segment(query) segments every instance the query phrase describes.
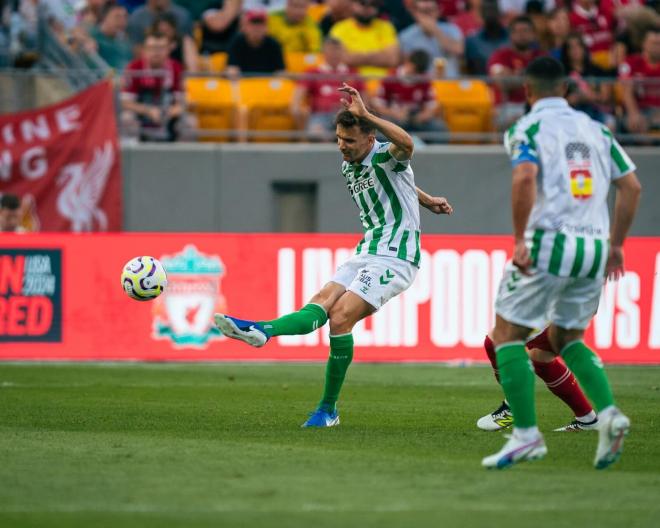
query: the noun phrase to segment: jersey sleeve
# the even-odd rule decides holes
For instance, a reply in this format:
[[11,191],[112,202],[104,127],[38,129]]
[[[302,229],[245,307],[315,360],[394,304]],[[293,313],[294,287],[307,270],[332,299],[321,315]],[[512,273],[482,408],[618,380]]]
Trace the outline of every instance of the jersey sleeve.
[[610,142],[610,169],[611,179],[614,180],[621,178],[635,171],[636,167],[628,155],[608,130]]
[[511,127],[504,135],[504,145],[510,158],[513,167],[525,162],[530,162],[540,164],[538,155],[536,142],[534,137],[538,131],[538,123],[524,126],[520,121]]

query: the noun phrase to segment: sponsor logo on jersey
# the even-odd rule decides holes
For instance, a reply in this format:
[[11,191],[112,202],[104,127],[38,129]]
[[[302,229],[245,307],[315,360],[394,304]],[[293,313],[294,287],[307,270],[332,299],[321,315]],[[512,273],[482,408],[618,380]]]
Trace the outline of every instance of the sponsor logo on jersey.
[[212,323],[213,312],[226,312],[227,307],[225,298],[221,291],[221,281],[225,274],[225,266],[218,255],[207,255],[201,252],[193,245],[187,245],[181,252],[171,255],[163,255],[160,259],[168,275],[168,287],[163,294],[154,301],[153,338],[170,340],[175,347],[180,348],[190,347],[199,348],[206,348],[211,340],[222,338],[222,334]]
[[360,180],[354,183],[349,183],[348,187],[351,197],[364,191],[375,187],[375,180],[373,176]]

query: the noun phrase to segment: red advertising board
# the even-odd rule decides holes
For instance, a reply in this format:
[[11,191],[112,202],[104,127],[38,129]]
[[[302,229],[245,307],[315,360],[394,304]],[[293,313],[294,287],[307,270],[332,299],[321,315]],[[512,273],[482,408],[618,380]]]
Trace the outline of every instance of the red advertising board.
[[16,194],[22,198],[26,217],[25,222],[31,231],[71,231],[78,232],[121,230],[121,192],[120,153],[113,101],[113,91],[109,82],[103,81],[55,105],[18,113],[0,115],[0,192]]
[[[140,234],[48,235],[0,235],[0,359],[107,360],[326,360],[328,349],[327,327],[308,335],[275,338],[260,350],[223,337],[211,325],[212,312],[219,310],[244,318],[268,319],[297,309],[331,277],[336,265],[350,256],[359,237],[351,235]],[[494,295],[511,245],[509,236],[434,236],[423,236],[423,262],[413,287],[355,328],[356,361],[436,361],[485,360],[481,342],[492,323]],[[621,281],[605,286],[600,308],[587,334],[588,343],[598,350],[606,362],[660,364],[660,238],[635,238],[626,242],[627,273]],[[136,302],[125,296],[120,283],[121,267],[134,256],[151,254],[162,261],[168,273],[169,284],[166,293],[153,302]]]

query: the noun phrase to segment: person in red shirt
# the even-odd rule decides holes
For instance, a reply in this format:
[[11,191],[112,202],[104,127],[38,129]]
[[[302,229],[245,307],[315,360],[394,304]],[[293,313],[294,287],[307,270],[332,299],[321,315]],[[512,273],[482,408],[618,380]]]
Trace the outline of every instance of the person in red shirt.
[[408,131],[421,133],[425,136],[421,140],[433,143],[443,142],[447,128],[444,122],[437,117],[437,111],[438,107],[433,87],[427,75],[430,59],[428,52],[421,50],[416,50],[411,53],[393,75],[384,79],[373,102],[374,110],[383,117],[397,124]]
[[324,42],[322,51],[325,61],[318,67],[307,69],[304,77],[298,84],[292,100],[291,110],[300,130],[306,129],[309,138],[315,140],[325,140],[334,138],[335,127],[334,122],[335,115],[342,107],[341,103],[342,93],[338,91],[344,82],[349,82],[359,91],[364,91],[363,83],[358,79],[356,70],[347,66],[343,61],[343,44],[333,37],[327,37]]
[[[603,11],[599,6],[597,0],[575,0],[572,10],[569,15],[571,30],[582,34],[589,50],[592,55],[595,53],[606,54],[611,53],[614,43],[614,19],[611,14]],[[603,64],[598,61],[600,67],[607,67],[607,64]]]
[[500,128],[506,128],[525,113],[526,97],[522,79],[512,79],[512,77],[522,76],[527,65],[543,53],[539,50],[535,27],[531,19],[523,15],[513,19],[509,25],[510,46],[504,46],[498,49],[491,57],[488,63],[488,72],[496,81],[495,96],[497,105],[497,123]]
[[628,130],[634,133],[644,133],[651,129],[660,129],[660,27],[655,27],[647,31],[644,37],[641,54],[632,55],[619,67],[619,77],[622,81],[622,101],[626,112],[625,123]]
[[180,63],[169,58],[170,48],[170,41],[165,35],[157,32],[151,32],[145,39],[141,57],[129,63],[124,71],[124,84],[121,95],[122,113],[122,127],[129,130],[139,127],[140,139],[147,140],[174,141],[178,136],[178,125],[184,112],[182,82],[183,67]]

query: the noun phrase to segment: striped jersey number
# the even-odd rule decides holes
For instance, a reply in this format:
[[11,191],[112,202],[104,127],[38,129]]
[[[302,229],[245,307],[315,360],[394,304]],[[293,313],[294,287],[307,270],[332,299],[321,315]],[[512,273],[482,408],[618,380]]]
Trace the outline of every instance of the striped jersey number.
[[593,194],[593,180],[591,172],[590,150],[588,145],[578,142],[571,142],[566,145],[565,151],[569,167],[570,187],[571,193],[574,198],[580,200],[588,200]]

